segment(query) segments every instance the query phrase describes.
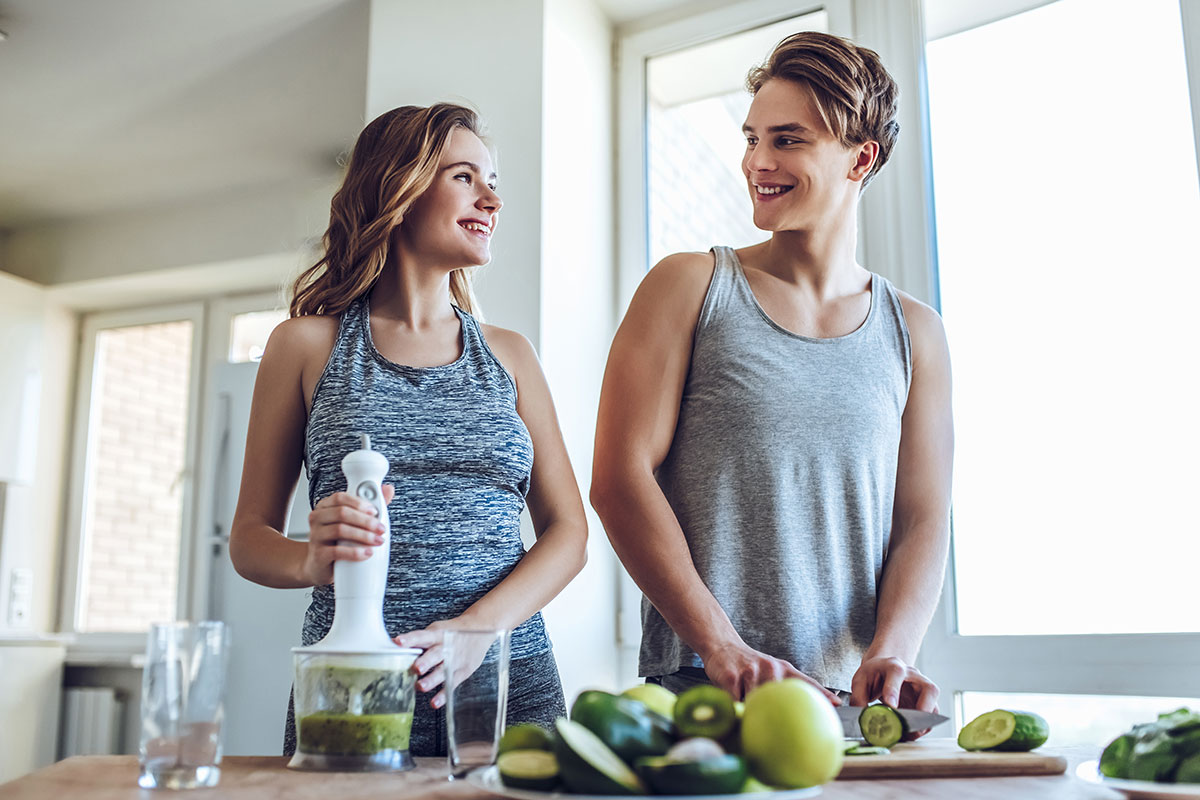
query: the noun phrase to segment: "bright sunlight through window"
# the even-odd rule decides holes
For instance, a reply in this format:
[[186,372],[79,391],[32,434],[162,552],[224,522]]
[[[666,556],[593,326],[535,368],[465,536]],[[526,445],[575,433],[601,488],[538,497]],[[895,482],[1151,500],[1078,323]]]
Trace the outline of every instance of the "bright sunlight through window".
[[942,308],[954,360],[957,444],[954,486],[955,559],[959,632],[971,635],[1199,631],[1192,571],[1200,561],[1200,526],[1193,501],[1200,482],[1195,305],[1200,298],[1200,263],[1196,237],[1200,200],[1178,1],[1061,0],[1050,5],[930,43],[928,61]]

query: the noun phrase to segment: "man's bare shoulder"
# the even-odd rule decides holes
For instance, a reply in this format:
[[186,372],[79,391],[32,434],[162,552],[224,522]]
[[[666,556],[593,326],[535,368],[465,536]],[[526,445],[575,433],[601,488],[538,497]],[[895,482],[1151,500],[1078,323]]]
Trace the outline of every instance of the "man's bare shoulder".
[[710,253],[684,252],[665,257],[650,270],[640,284],[631,307],[638,306],[672,314],[698,315],[700,306],[711,282],[715,267],[714,256]]
[[706,285],[711,279],[715,266],[714,255],[710,252],[682,252],[667,256],[658,262],[647,274],[647,280],[652,276],[664,282],[702,283]]
[[940,358],[947,354],[947,341],[943,322],[941,316],[934,308],[903,291],[897,289],[913,348],[914,360],[926,358]]

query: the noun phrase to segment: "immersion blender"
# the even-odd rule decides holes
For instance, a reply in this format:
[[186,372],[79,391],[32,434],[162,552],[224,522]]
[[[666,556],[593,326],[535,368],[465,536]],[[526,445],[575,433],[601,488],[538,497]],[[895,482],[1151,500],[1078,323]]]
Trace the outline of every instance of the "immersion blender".
[[[359,433],[360,449],[348,453],[341,462],[349,493],[374,505],[384,529],[384,540],[368,558],[360,561],[338,560],[334,563],[334,618],[327,636],[311,646],[293,648],[296,676],[295,699],[298,740],[297,752],[288,766],[301,769],[349,771],[404,770],[415,766],[408,751],[408,733],[384,718],[407,714],[410,728],[415,695],[415,678],[410,668],[422,650],[399,647],[387,633],[382,616],[391,542],[389,520],[381,486],[389,468],[386,457],[371,448],[369,436]],[[360,543],[344,541],[338,543],[361,547]]]

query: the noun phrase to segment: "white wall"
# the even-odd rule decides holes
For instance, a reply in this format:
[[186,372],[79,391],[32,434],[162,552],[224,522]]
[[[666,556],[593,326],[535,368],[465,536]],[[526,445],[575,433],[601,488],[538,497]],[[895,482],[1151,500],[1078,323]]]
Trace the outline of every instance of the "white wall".
[[[10,574],[16,568],[30,569],[33,576],[31,613],[27,624],[12,633],[47,632],[54,629],[58,594],[58,560],[66,467],[67,433],[69,429],[77,340],[77,321],[73,313],[50,299],[46,290],[31,283],[0,273],[0,340],[7,344],[0,356],[0,375],[24,373],[32,366],[39,386],[37,408],[23,418],[21,425],[34,427],[22,437],[33,442],[35,448],[28,479],[7,487],[6,527],[0,540],[0,636],[7,629]],[[0,387],[8,397],[11,386]],[[13,420],[3,419],[0,425],[10,425]]]
[[481,0],[419,4],[404,0],[373,0],[371,7],[366,100],[368,121],[399,105],[427,105],[440,101],[463,103],[479,110],[498,153],[499,193],[504,203],[493,247],[493,262],[478,274],[475,288],[488,322],[523,333],[537,346],[542,342],[539,326],[542,139],[542,3],[538,0],[515,0],[503,3]]
[[542,173],[541,325],[543,333],[541,356],[554,396],[565,439],[588,512],[590,560],[583,571],[546,610],[545,615],[554,639],[568,703],[584,688],[619,689],[616,662],[616,559],[600,522],[587,502],[597,405],[604,366],[613,331],[613,156],[611,27],[593,0],[547,0],[545,17],[544,102]]
[[[441,101],[464,102],[479,109],[498,153],[499,191],[504,203],[490,265],[479,274],[476,289],[489,322],[519,331],[531,340],[541,355],[580,488],[586,498],[599,385],[612,331],[612,263],[611,25],[591,0],[520,0],[501,4],[480,0],[416,7],[402,0],[375,0],[372,4],[367,103],[369,119],[397,106]],[[598,520],[590,515],[589,565],[545,612],[569,703],[586,686],[616,688],[614,557]]]

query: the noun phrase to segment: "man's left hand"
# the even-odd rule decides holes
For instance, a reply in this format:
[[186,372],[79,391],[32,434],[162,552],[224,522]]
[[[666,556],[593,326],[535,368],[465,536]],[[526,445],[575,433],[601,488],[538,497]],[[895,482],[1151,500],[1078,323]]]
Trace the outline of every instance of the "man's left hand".
[[[883,703],[894,708],[910,708],[933,713],[938,713],[937,700],[940,692],[935,684],[914,667],[895,657],[871,657],[863,660],[852,680],[850,705],[864,706],[878,699]],[[918,731],[909,731],[904,738],[905,742],[927,734],[929,729]]]

